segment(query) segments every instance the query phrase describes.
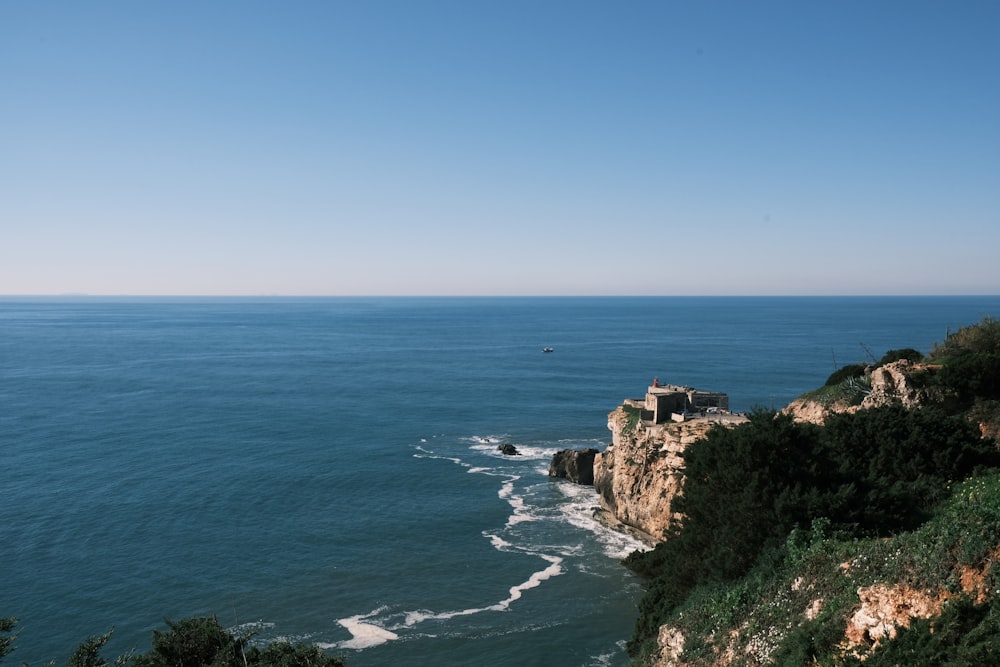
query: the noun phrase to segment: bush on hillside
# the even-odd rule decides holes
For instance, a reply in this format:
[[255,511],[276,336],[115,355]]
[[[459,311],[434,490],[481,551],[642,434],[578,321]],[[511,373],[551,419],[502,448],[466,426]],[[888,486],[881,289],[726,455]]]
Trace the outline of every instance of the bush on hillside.
[[986,317],[978,323],[963,327],[954,332],[949,332],[944,342],[935,345],[927,357],[928,361],[934,363],[946,363],[952,357],[970,353],[1000,353],[1000,320],[990,317]]
[[958,399],[957,409],[962,411],[970,409],[977,401],[1000,399],[1000,320],[986,317],[979,323],[961,328],[955,332],[950,332],[944,342],[936,345],[928,355],[927,360],[940,365],[940,370],[934,375],[934,384]]

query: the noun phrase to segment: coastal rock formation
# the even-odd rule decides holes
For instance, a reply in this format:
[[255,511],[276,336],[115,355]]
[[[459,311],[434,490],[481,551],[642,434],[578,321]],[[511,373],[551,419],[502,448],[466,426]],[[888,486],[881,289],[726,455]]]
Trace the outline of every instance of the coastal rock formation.
[[589,485],[594,484],[594,463],[595,457],[600,451],[595,448],[589,448],[582,450],[565,449],[556,453],[551,461],[548,473],[550,477],[564,478],[578,484]]
[[903,359],[874,369],[870,372],[871,390],[861,404],[861,410],[895,403],[899,403],[908,408],[918,408],[942,401],[943,397],[919,386],[913,379],[917,372],[932,372],[937,368]]
[[796,399],[783,409],[782,412],[792,414],[795,420],[821,424],[832,414],[847,413],[894,404],[900,404],[908,408],[918,408],[934,404],[941,404],[945,399],[939,390],[928,388],[925,383],[917,380],[920,376],[935,372],[939,367],[934,365],[915,363],[904,358],[884,365],[867,369],[865,376],[870,388],[860,404],[852,404],[843,400],[833,399],[819,400],[808,394]]
[[497,450],[501,453],[506,456],[513,456],[520,455],[520,453],[513,444],[506,443],[504,444],[498,445]]
[[609,415],[608,426],[612,433],[612,444],[596,456],[594,462],[594,485],[599,494],[602,508],[616,521],[645,533],[654,541],[662,540],[666,530],[679,518],[672,509],[673,500],[680,493],[683,477],[683,461],[681,454],[688,445],[704,436],[715,423],[705,420],[651,424],[631,417],[623,405]]

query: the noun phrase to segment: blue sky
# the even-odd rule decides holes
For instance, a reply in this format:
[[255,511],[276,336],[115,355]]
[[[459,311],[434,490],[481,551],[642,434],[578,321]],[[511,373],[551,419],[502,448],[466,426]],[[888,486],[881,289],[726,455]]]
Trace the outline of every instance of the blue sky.
[[979,294],[1000,294],[1000,3],[991,1],[686,2],[531,1],[183,2],[60,2],[9,0],[0,11],[0,294],[424,295]]

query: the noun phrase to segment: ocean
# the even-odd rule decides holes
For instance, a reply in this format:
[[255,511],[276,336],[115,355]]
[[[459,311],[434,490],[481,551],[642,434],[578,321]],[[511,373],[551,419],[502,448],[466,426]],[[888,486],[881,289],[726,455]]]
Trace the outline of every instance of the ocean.
[[[597,523],[591,516],[598,499],[591,489],[546,477],[554,451],[608,445],[607,415],[626,397],[641,397],[652,380],[729,393],[733,410],[781,406],[818,385],[836,368],[909,346],[926,352],[950,331],[1000,313],[1000,297],[424,298],[54,298],[0,297],[0,449],[3,459],[0,504],[0,616],[17,616],[19,635],[10,663],[64,662],[82,639],[115,628],[106,655],[149,650],[152,630],[193,615],[215,615],[225,627],[255,632],[257,640],[311,641],[347,657],[349,667],[389,665],[612,666],[627,664],[623,643],[630,635],[643,585],[619,561],[640,544]],[[521,456],[502,456],[496,447],[514,444]]]

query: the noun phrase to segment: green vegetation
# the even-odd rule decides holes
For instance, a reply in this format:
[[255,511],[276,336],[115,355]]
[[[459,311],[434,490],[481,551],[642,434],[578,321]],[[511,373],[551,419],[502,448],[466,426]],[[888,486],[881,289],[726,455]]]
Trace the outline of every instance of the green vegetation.
[[847,365],[839,369],[830,375],[826,381],[824,386],[836,386],[849,379],[861,377],[865,374],[866,364],[858,363]]
[[[214,617],[196,617],[176,622],[166,621],[169,629],[165,631],[154,631],[151,652],[143,654],[130,654],[117,657],[113,663],[115,667],[344,667],[344,658],[329,656],[313,645],[278,642],[261,647],[251,643],[252,634],[236,635],[224,629]],[[73,653],[67,661],[68,667],[108,667],[112,665],[100,653],[112,635],[110,631],[100,636],[87,638]],[[0,659],[12,649],[13,636],[0,639]],[[12,632],[16,621],[12,618],[0,619],[0,632]]]
[[927,362],[942,366],[934,378],[936,385],[947,391],[957,399],[957,407],[960,411],[969,409],[979,402],[1000,399],[1000,320],[988,317],[978,324],[961,328],[956,332],[950,333],[944,342],[935,346],[927,356]]
[[623,435],[629,437],[635,433],[637,425],[638,425],[642,417],[642,409],[626,404],[621,407],[626,417],[626,422],[622,430]]
[[865,364],[850,364],[839,369],[829,376],[823,387],[808,393],[803,396],[827,407],[838,405],[850,406],[859,405],[870,392],[871,388],[871,380],[868,372],[871,368]]
[[907,360],[913,362],[921,362],[924,356],[921,352],[912,348],[889,350],[877,363],[876,366],[881,366],[901,360]]
[[[1000,582],[1000,512],[1000,453],[994,440],[981,438],[976,417],[1000,414],[1000,323],[990,319],[958,331],[930,354],[927,360],[941,367],[924,379],[944,396],[959,396],[961,409],[952,401],[912,411],[896,405],[833,415],[820,427],[767,411],[754,411],[748,423],[731,429],[717,428],[685,451],[685,487],[675,506],[686,518],[653,551],[629,555],[625,564],[649,581],[629,650],[638,664],[644,664],[654,655],[659,627],[667,624],[684,634],[684,663],[711,665],[734,636],[741,642],[731,664],[824,665],[860,666],[860,660],[843,647],[846,621],[858,604],[858,588],[881,583],[939,590],[947,601],[938,617],[914,623],[894,641],[886,641],[866,656],[865,665],[979,665],[1000,663],[1000,604],[995,597],[979,599],[963,585],[962,573],[983,577],[982,591],[993,591]],[[861,364],[846,367],[833,374],[821,393],[843,395],[845,385],[865,378]],[[906,349],[887,352],[878,365],[902,359],[920,361],[920,352]]]

